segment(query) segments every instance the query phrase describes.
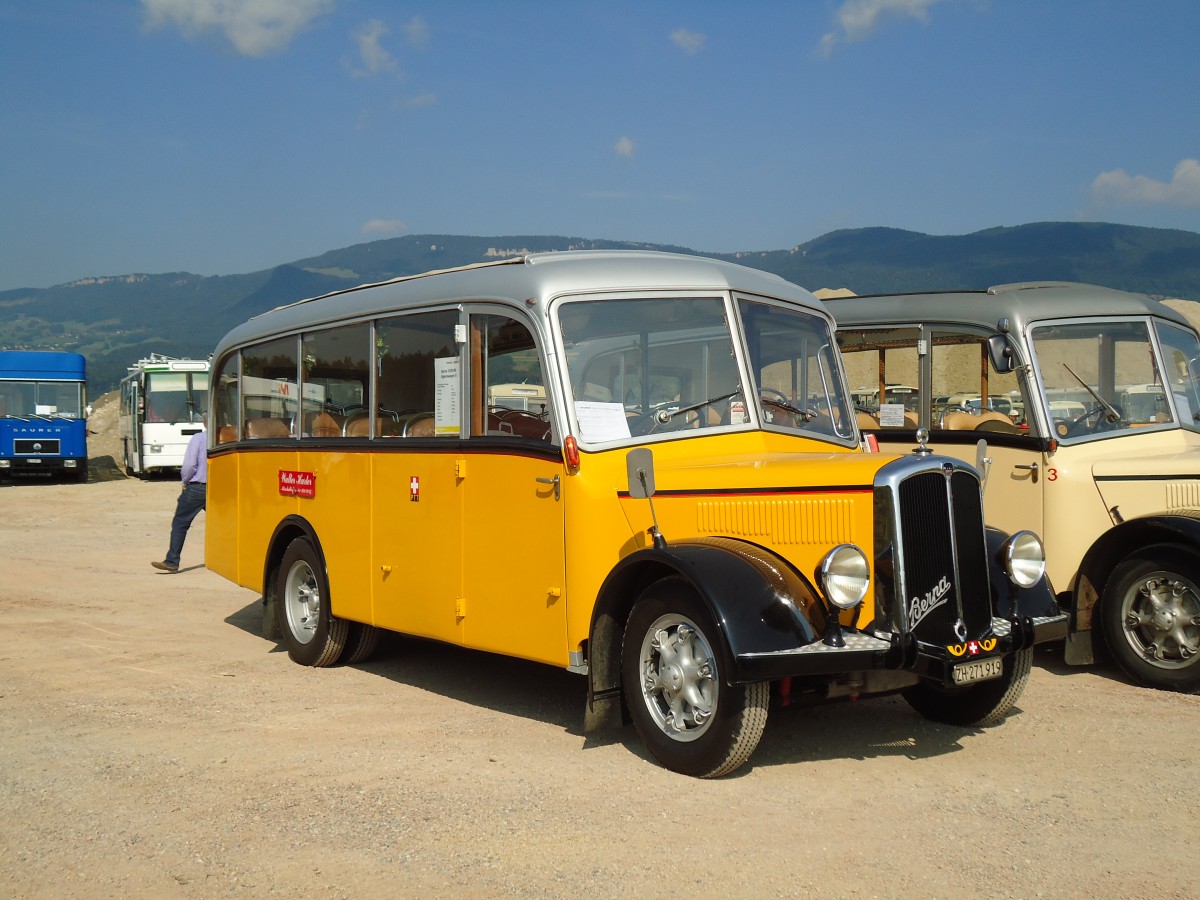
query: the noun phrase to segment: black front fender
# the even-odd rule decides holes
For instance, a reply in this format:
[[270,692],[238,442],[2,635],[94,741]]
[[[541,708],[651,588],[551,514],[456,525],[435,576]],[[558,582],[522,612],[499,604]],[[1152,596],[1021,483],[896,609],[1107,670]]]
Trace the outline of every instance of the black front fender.
[[707,609],[717,629],[717,648],[726,684],[744,680],[740,659],[746,654],[788,650],[817,641],[818,633],[810,617],[821,609],[816,590],[784,561],[757,545],[728,538],[698,538],[664,547],[642,549],[622,559],[603,583],[593,612],[588,653],[589,708],[584,730],[619,721],[621,646],[626,622],[636,600],[649,585],[663,577],[678,576],[687,582]]
[[987,527],[987,547],[989,563],[989,578],[992,594],[994,616],[1005,618],[1043,617],[1056,616],[1061,613],[1047,575],[1030,587],[1024,588],[1014,583],[1007,574],[1004,558],[1004,546],[1011,535],[996,528]]
[[1007,620],[1012,629],[1006,642],[1014,650],[1040,643],[1065,638],[1069,627],[1069,616],[1060,607],[1048,578],[1045,574],[1031,587],[1022,587],[1013,582],[1007,572],[1005,562],[1005,545],[1011,535],[989,526],[986,531],[989,566],[989,575],[994,617]]

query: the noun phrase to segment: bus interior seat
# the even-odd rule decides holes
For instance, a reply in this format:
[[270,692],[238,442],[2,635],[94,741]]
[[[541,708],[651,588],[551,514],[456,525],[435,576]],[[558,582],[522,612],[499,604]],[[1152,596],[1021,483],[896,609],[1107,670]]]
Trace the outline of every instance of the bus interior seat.
[[[342,436],[360,438],[369,436],[370,430],[370,416],[364,412],[354,414],[347,418],[343,424],[341,432]],[[383,434],[383,419],[377,419],[376,434]]]
[[332,414],[322,411],[314,417],[309,429],[310,435],[315,438],[328,437],[338,437],[342,435],[342,426]]
[[535,413],[520,409],[493,407],[488,411],[488,434],[521,437],[549,442],[552,438],[550,425],[547,421]]
[[290,437],[290,432],[286,423],[279,419],[273,418],[253,418],[245,420],[246,438],[253,439],[284,438]]
[[218,429],[217,438],[217,444],[223,444],[236,441],[238,436],[237,431],[237,427],[233,425],[223,425]]
[[1002,433],[1017,434],[1021,433],[1020,429],[1006,416],[1000,413],[992,413],[977,425],[975,430]]
[[940,428],[947,430],[982,430],[1015,433],[1019,432],[1006,415],[994,411],[984,410],[978,416],[972,413],[960,411],[947,411],[943,413]]
[[435,437],[435,421],[432,413],[420,413],[411,417],[405,422],[403,434],[406,437]]

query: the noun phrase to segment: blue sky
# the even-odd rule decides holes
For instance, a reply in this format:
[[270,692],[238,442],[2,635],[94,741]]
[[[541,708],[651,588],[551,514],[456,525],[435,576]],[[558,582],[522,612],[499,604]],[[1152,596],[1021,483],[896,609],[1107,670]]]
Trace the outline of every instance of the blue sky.
[[836,229],[883,225],[945,235],[1037,221],[1103,221],[1200,231],[1200,4],[1192,0],[794,0],[790,2],[391,2],[364,0],[0,0],[0,289],[49,286],[89,276],[186,271],[208,275],[253,271],[356,243],[405,234],[547,234],[673,244],[711,253],[788,248]]

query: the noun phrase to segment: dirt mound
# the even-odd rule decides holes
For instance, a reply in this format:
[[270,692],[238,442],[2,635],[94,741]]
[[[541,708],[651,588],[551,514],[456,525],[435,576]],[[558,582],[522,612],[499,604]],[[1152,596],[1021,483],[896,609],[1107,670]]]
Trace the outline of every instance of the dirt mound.
[[91,403],[91,412],[87,420],[88,440],[89,470],[94,471],[98,466],[105,469],[104,458],[109,457],[108,463],[115,468],[119,465],[123,457],[123,447],[118,426],[119,422],[119,391],[114,390],[102,395]]

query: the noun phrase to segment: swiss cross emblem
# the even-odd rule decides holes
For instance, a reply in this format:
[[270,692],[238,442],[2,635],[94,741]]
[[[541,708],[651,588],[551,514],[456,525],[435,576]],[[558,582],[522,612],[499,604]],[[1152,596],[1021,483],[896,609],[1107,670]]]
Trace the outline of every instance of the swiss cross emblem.
[[980,651],[980,647],[978,641],[969,641],[967,648],[969,656],[974,656],[978,655]]
[[413,476],[410,480],[410,502],[419,502],[420,496],[420,482],[418,476]]

